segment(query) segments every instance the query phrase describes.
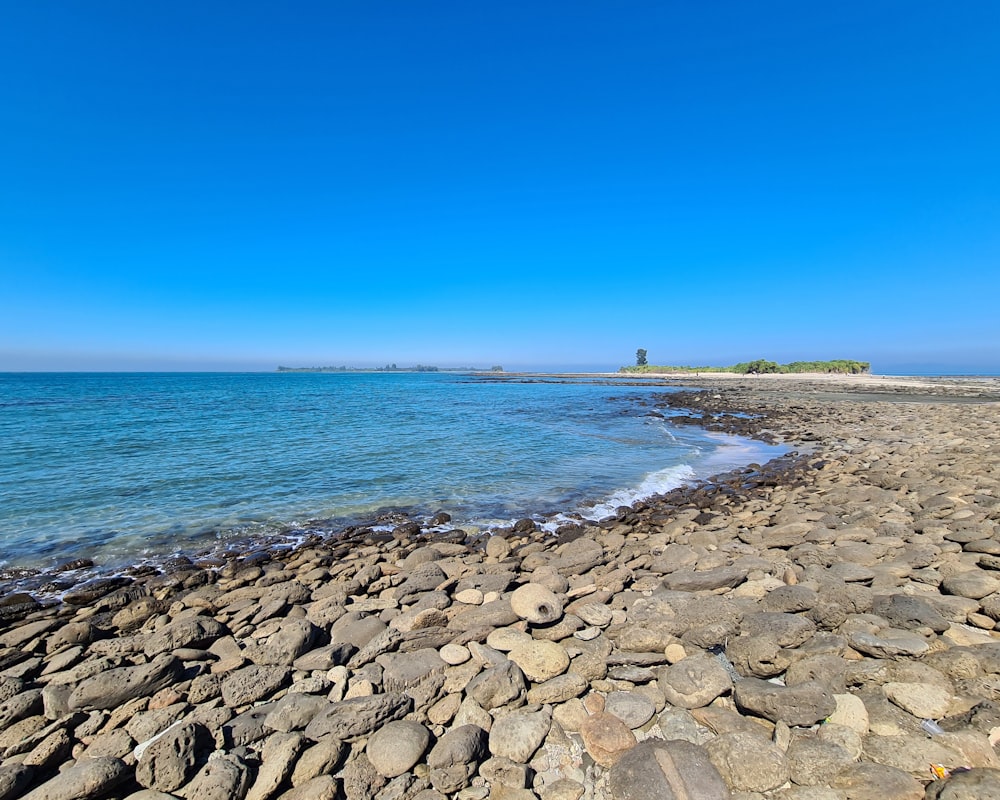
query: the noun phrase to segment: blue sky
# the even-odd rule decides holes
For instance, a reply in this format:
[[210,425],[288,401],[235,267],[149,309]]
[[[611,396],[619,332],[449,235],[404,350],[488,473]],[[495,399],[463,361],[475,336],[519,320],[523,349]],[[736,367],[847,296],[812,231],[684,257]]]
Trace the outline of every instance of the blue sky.
[[791,2],[324,2],[0,2],[0,369],[270,369],[279,364],[375,365],[389,363],[615,368],[644,346],[652,363],[724,363],[757,358],[870,358],[876,371],[1000,371],[1000,47],[1000,3],[875,0],[830,4]]

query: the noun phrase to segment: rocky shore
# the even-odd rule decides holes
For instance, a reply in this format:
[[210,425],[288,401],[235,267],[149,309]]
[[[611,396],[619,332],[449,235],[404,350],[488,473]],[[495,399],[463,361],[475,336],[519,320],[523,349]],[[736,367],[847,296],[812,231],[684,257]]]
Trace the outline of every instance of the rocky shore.
[[175,558],[154,574],[90,581],[48,607],[25,593],[0,598],[0,799],[280,800],[579,800],[752,800],[968,800],[1000,795],[1000,415],[1000,387],[990,382],[887,382],[684,378],[699,388],[662,396],[648,413],[684,410],[677,422],[797,444],[800,452],[637,504],[598,524],[565,525],[553,536],[527,520],[487,538],[431,532],[404,520],[389,534],[359,529],[285,553],[253,552],[218,565]]

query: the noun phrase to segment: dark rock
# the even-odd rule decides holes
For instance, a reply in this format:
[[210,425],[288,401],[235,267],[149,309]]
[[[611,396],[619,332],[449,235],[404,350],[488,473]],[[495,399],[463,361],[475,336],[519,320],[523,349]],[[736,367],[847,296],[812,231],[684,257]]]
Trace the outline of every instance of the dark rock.
[[967,771],[956,772],[946,779],[928,784],[925,795],[925,800],[986,800],[986,798],[1000,798],[1000,770],[988,768],[975,768]]
[[737,683],[734,690],[734,697],[740,709],[763,717],[773,722],[783,721],[792,726],[810,726],[826,718],[836,710],[836,702],[831,691],[822,684],[814,682],[803,683],[792,687],[785,687],[755,678],[748,678]]
[[413,700],[403,693],[390,692],[366,697],[353,698],[332,704],[330,708],[316,716],[306,727],[305,732],[306,736],[314,741],[328,734],[345,741],[368,735],[386,723],[403,717],[413,709]]
[[84,759],[24,795],[22,800],[80,800],[84,798],[98,797],[123,781],[130,775],[131,771],[122,760],[112,757],[101,757],[93,759]]
[[702,747],[680,740],[667,741],[651,739],[637,745],[622,756],[610,770],[609,781],[612,796],[617,800],[729,800],[730,793],[725,782]]
[[162,654],[149,663],[112,669],[82,681],[69,696],[68,705],[70,710],[110,709],[115,708],[137,697],[150,696],[179,679],[183,668],[182,663],[171,654]]

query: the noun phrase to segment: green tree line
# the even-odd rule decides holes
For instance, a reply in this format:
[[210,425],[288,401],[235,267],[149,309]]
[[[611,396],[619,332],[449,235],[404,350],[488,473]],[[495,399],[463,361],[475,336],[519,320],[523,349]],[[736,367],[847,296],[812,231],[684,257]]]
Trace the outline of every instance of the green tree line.
[[838,374],[869,374],[871,362],[842,359],[823,361],[796,361],[785,364],[781,364],[765,359],[757,359],[752,361],[742,362],[728,366],[679,366],[653,365],[646,363],[621,367],[619,372],[624,373],[714,373],[759,374],[833,373]]

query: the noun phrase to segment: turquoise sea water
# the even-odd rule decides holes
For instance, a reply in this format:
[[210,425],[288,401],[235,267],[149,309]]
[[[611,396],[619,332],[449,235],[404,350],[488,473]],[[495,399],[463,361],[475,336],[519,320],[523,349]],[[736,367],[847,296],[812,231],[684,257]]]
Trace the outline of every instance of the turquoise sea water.
[[633,499],[753,461],[762,463],[783,450],[671,424],[649,413],[651,396],[664,388],[604,385],[598,382],[495,382],[474,376],[447,373],[245,374],[34,374],[0,374],[0,566],[45,567],[82,556],[109,566],[211,548],[277,534],[294,537],[298,529],[332,532],[347,524],[374,519],[379,510],[403,508],[418,520],[442,510],[452,514],[454,524],[489,528],[530,514],[554,527],[559,511],[598,518]]

